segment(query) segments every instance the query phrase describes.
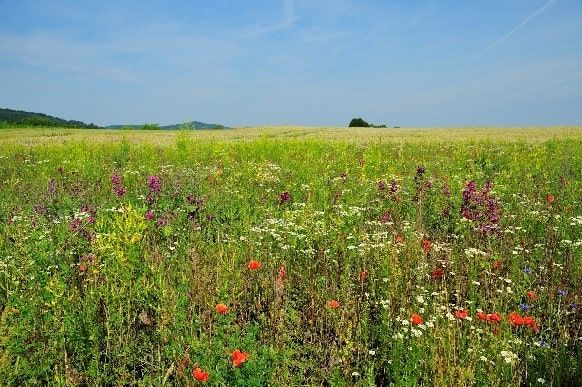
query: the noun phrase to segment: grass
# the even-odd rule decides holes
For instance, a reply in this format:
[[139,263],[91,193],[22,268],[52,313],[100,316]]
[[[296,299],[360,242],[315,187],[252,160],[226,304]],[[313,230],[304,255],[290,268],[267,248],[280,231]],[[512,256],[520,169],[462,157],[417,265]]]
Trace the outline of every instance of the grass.
[[[194,368],[209,375],[207,383],[213,385],[515,385],[579,385],[582,381],[582,322],[579,309],[582,278],[582,128],[346,129],[286,127],[187,132],[162,132],[78,130],[4,130],[0,131],[0,378],[7,385],[195,385]],[[248,352],[248,359],[234,367],[232,352]],[[218,313],[215,305],[226,304],[228,312]],[[248,269],[252,260],[260,262],[260,269]],[[498,313],[501,321],[492,321],[492,313]]]

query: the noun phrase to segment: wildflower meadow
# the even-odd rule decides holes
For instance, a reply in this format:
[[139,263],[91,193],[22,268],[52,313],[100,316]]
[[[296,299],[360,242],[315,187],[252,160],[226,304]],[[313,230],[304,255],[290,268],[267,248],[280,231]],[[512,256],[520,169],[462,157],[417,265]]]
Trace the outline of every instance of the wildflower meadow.
[[540,129],[541,140],[523,130],[488,137],[486,129],[474,137],[457,130],[451,140],[442,132],[426,130],[420,140],[403,130],[383,129],[391,138],[380,138],[382,130],[340,131],[291,128],[280,130],[244,129],[256,135],[237,139],[238,132],[170,132],[150,134],[109,134],[97,131],[40,129],[23,136],[14,131],[0,132],[0,385],[197,385],[256,386],[274,385],[385,386],[578,386],[582,384],[582,129]]

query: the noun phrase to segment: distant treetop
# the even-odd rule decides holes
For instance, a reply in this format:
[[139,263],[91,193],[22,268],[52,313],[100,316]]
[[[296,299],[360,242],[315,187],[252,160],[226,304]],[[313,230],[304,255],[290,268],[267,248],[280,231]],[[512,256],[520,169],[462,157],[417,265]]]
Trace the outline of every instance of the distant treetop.
[[355,118],[351,120],[349,124],[349,127],[370,127],[370,124],[369,124],[361,118]]
[[378,125],[370,124],[365,121],[361,118],[355,118],[351,120],[349,124],[349,127],[365,127],[382,128],[386,128],[386,125]]

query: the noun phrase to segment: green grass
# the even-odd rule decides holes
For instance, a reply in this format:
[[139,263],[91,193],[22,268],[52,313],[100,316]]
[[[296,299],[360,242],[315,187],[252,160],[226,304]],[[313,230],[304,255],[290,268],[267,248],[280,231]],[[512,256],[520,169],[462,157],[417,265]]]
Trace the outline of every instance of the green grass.
[[[6,385],[194,385],[192,370],[198,366],[208,373],[210,385],[481,385],[579,385],[582,381],[582,322],[580,311],[582,272],[582,131],[580,127],[543,128],[387,129],[292,128],[288,127],[186,132],[167,132],[5,129],[0,132],[0,378]],[[507,315],[514,312],[533,317],[538,327],[511,325]],[[236,348],[249,353],[249,359],[237,368],[232,365],[231,354]],[[501,314],[500,323],[480,321],[477,312]],[[462,195],[471,180],[478,189],[464,204]],[[463,204],[473,210],[473,222],[461,215]],[[261,268],[252,272],[247,266],[250,260],[260,260]],[[413,312],[425,320],[418,327],[410,323]],[[460,320],[453,315],[462,308],[472,320]],[[230,307],[225,315],[214,311],[219,302]],[[487,226],[498,227],[489,234],[479,231]],[[340,308],[330,308],[329,300],[340,301]],[[536,291],[537,300],[528,299],[527,291]],[[488,180],[493,184],[491,192],[483,190]],[[122,184],[112,183],[112,176],[119,176]]]

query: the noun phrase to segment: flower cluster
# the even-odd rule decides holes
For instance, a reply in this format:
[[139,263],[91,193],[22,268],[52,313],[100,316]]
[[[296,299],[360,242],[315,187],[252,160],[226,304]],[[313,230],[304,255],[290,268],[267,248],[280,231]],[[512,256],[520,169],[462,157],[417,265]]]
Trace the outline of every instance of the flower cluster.
[[124,187],[123,188],[121,177],[118,175],[114,175],[111,177],[111,181],[113,186],[113,190],[118,197],[120,197],[124,196],[127,191]]
[[486,235],[498,233],[499,229],[500,213],[500,206],[499,202],[490,196],[492,185],[488,180],[482,190],[478,190],[475,181],[470,181],[466,186],[463,192],[463,198],[460,211],[463,218],[471,221],[476,222],[476,230]]

